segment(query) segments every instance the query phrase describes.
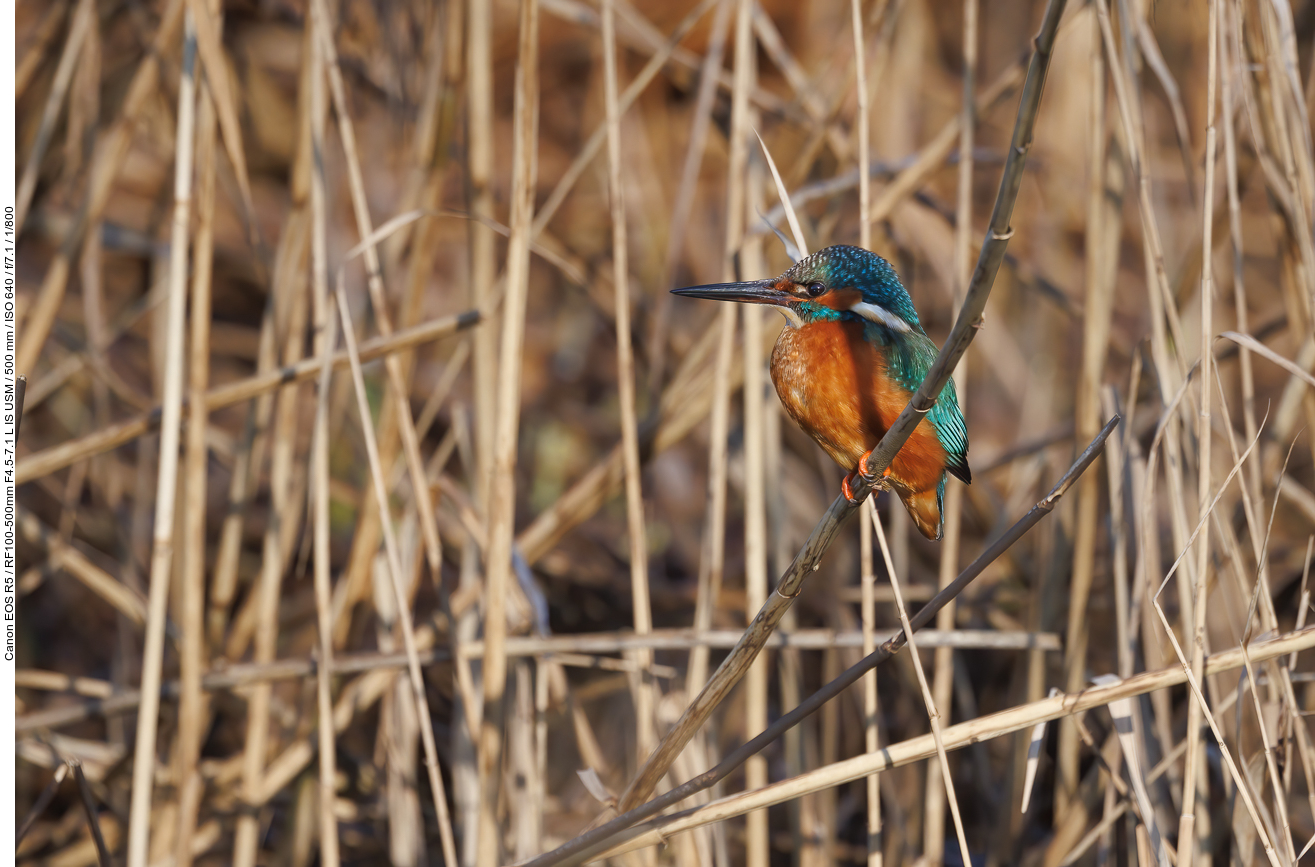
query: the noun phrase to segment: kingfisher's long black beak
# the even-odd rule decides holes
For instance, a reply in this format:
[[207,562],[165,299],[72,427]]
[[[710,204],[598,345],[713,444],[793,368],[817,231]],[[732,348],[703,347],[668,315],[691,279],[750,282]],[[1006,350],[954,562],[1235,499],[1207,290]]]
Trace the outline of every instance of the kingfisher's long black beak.
[[786,306],[793,298],[787,293],[775,288],[776,279],[757,281],[715,284],[696,286],[672,290],[672,293],[680,296],[705,299]]

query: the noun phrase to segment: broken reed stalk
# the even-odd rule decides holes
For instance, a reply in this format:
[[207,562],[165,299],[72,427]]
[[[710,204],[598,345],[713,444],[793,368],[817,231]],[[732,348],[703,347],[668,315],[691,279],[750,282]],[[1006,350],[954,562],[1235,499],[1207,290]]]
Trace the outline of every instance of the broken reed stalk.
[[35,799],[30,809],[16,827],[14,842],[16,848],[20,845],[36,821],[45,811],[56,796],[63,781],[67,776],[70,767],[68,761],[63,761],[54,769],[49,781]]
[[[728,755],[713,769],[528,862],[521,867],[567,867],[584,863],[616,843],[616,838],[635,825],[653,817],[696,793],[711,787],[853,684],[865,674],[893,656],[907,644],[907,632],[901,631],[773,723],[760,734]],[[1102,451],[1106,440],[1121,419],[1117,416],[1110,419],[1099,434],[1047,495],[987,549],[952,582],[909,619],[912,630],[923,628],[950,601],[955,598],[990,565],[1055,508],[1056,503]]]
[[376,504],[383,518],[382,526],[387,566],[397,609],[397,620],[401,630],[411,688],[419,718],[420,736],[425,757],[425,763],[444,853],[448,864],[455,864],[455,843],[448,812],[446,792],[442,779],[432,724],[420,665],[410,605],[403,582],[401,559],[391,520],[383,468],[380,458],[349,310],[343,287],[339,285],[334,293],[340,313],[343,334],[351,362],[352,376],[370,467]]
[[127,847],[127,867],[146,867],[150,838],[159,717],[159,692],[163,663],[165,627],[172,562],[183,396],[185,328],[186,324],[187,259],[195,130],[195,80],[196,40],[194,24],[189,12],[184,30],[182,71],[179,88],[174,181],[174,203],[170,255],[169,288],[164,315],[167,323],[159,462],[146,631],[142,660],[141,688],[143,694],[135,741]]
[[[915,427],[933,407],[937,397],[981,325],[984,308],[1012,232],[1009,222],[1019,189],[1057,29],[1066,0],[1050,0],[1027,72],[1010,148],[990,224],[963,306],[950,335],[914,396],[874,450],[868,462],[869,475],[856,480],[858,503],[867,496]],[[821,558],[858,505],[839,495],[815,527],[805,545],[737,645],[629,785],[618,806],[622,812],[632,809],[647,798],[684,746],[744,674],[801,589],[806,577],[820,567]]]
[[[626,516],[628,532],[633,623],[636,634],[645,635],[652,629],[647,561],[648,553],[638,435],[634,362],[631,333],[628,248],[625,198],[622,177],[621,119],[618,104],[618,79],[614,0],[602,0],[602,30],[609,189],[612,237],[615,326],[617,337],[617,376],[625,483]],[[652,749],[656,739],[656,688],[645,672],[654,664],[651,651],[638,651],[634,657],[640,668],[635,684],[636,754],[643,756]]]
[[89,831],[95,846],[99,867],[111,867],[113,860],[103,835],[99,822],[94,795],[83,771],[81,762],[71,762],[78,790],[79,800],[83,808]]
[[507,631],[506,614],[507,585],[512,579],[512,548],[516,500],[515,493],[522,354],[529,273],[529,247],[532,236],[536,166],[538,101],[538,0],[521,0],[519,15],[519,45],[514,84],[512,181],[510,226],[502,314],[502,330],[496,394],[496,422],[487,513],[487,547],[485,551],[484,633],[487,650],[483,670],[483,714],[478,740],[479,804],[476,867],[496,867],[500,862],[501,829],[497,817],[500,782],[507,663],[503,645]]
[[[324,45],[312,35],[310,42],[312,149],[314,167],[310,176],[311,231],[314,355],[320,361],[310,459],[309,511],[313,535],[313,581],[318,637],[318,658],[316,692],[318,751],[318,820],[320,835],[320,859],[324,867],[338,867],[340,860],[337,818],[333,808],[336,798],[336,740],[333,724],[330,673],[333,662],[329,436],[330,387],[332,380],[332,357],[337,341],[337,320],[332,314],[328,290],[327,235],[327,194],[324,170],[324,116],[326,112],[324,77],[326,62]],[[313,30],[326,27],[324,4],[312,5],[309,24]]]
[[[112,425],[105,429],[29,455],[18,463],[15,483],[22,484],[37,479],[84,459],[113,449],[160,427],[163,412],[159,407],[130,420]],[[321,360],[308,358],[268,372],[209,389],[205,395],[207,409],[212,412],[276,390],[284,386],[310,381],[320,374]],[[367,362],[454,334],[481,322],[481,313],[475,309],[457,315],[444,317],[394,333],[391,337],[377,337],[359,344],[361,363]],[[344,351],[333,354],[332,364],[335,371],[349,366],[349,357]]]

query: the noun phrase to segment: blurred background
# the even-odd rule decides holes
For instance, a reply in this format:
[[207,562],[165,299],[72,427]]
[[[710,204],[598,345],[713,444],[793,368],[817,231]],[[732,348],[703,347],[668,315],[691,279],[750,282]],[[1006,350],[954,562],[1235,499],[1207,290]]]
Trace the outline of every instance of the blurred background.
[[[863,242],[893,262],[936,344],[948,335],[991,213],[1044,3],[995,0],[615,0],[618,161],[609,167],[602,9],[581,0],[223,0],[20,0],[16,7],[19,369],[28,379],[20,449],[18,817],[31,815],[20,863],[97,864],[97,847],[66,762],[82,768],[108,852],[124,858],[134,774],[142,683],[161,685],[147,864],[442,864],[449,831],[460,864],[476,864],[481,794],[477,759],[486,652],[509,655],[497,784],[484,813],[497,822],[500,864],[538,854],[588,828],[690,701],[837,494],[843,472],[782,413],[762,368],[783,318],[669,296],[671,287],[780,274],[792,260],[769,226],[790,234],[756,129],[791,194],[808,249]],[[1111,447],[1051,516],[997,561],[938,620],[919,652],[945,727],[1086,685],[1088,676],[1177,666],[1155,600],[1187,649],[1197,623],[1207,653],[1305,626],[1315,494],[1311,97],[1315,4],[1285,0],[1070,1],[1061,23],[1003,263],[981,327],[956,377],[969,428],[972,486],[950,482],[946,539],[925,541],[888,494],[877,502],[905,599],[914,611],[1048,491],[1113,412],[1125,415]],[[1159,831],[1195,863],[1260,864],[1263,835],[1289,860],[1314,833],[1307,657],[1266,664],[1254,703],[1233,671],[1207,679],[1207,700],[1264,813],[1259,837],[1225,761],[1183,686],[1138,701],[1137,740]],[[965,834],[974,864],[1137,863],[1137,830],[1111,716],[1101,709],[1047,728],[1028,784],[1029,727],[949,754]],[[963,863],[936,758],[879,775],[881,828],[868,829],[873,792],[861,779],[684,834],[618,864]],[[845,528],[779,630],[789,636],[718,709],[662,788],[703,770],[859,658],[865,633],[883,641],[900,623],[881,554],[865,569],[857,521]],[[885,747],[929,732],[928,712],[907,651],[880,669],[875,716],[857,685],[719,787],[722,795],[785,779],[864,753],[868,727]],[[344,361],[321,392],[319,359],[340,290],[361,352],[360,385]],[[322,636],[333,651],[332,804],[320,796]],[[621,180],[626,286],[617,294],[610,170]],[[176,507],[158,497],[163,445],[178,448]],[[176,378],[185,397],[181,440],[158,413]],[[487,635],[492,572],[506,585],[505,623]],[[402,654],[413,639],[423,670],[424,706],[417,705]],[[423,761],[431,730],[445,792],[437,799]],[[641,469],[629,508],[625,488],[628,426]],[[855,20],[861,22],[867,141],[856,79]],[[1185,777],[1197,787],[1196,821],[1180,831]],[[153,575],[169,589],[163,621],[147,605]],[[383,468],[387,521],[376,497],[371,451]],[[865,216],[858,182],[865,147],[871,187]],[[162,656],[152,662],[150,623],[163,624]],[[332,820],[340,851],[328,856],[320,830]],[[170,296],[191,298],[186,315],[169,319]],[[375,253],[352,250],[381,225]],[[876,573],[865,619],[861,576]]]

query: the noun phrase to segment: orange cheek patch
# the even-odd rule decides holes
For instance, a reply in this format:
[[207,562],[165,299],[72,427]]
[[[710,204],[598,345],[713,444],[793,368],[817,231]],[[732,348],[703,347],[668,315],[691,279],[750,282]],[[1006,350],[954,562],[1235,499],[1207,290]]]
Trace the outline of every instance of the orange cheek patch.
[[843,288],[829,292],[813,302],[838,311],[846,311],[862,301],[862,295],[859,290],[851,288]]

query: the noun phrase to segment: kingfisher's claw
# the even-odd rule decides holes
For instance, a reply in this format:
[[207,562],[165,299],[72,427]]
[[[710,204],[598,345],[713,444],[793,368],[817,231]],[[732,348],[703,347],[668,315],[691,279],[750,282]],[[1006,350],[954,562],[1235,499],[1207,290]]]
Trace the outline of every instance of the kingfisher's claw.
[[842,479],[842,493],[846,500],[852,505],[858,505],[861,501],[853,495],[851,484],[851,479],[856,475],[851,473]]

